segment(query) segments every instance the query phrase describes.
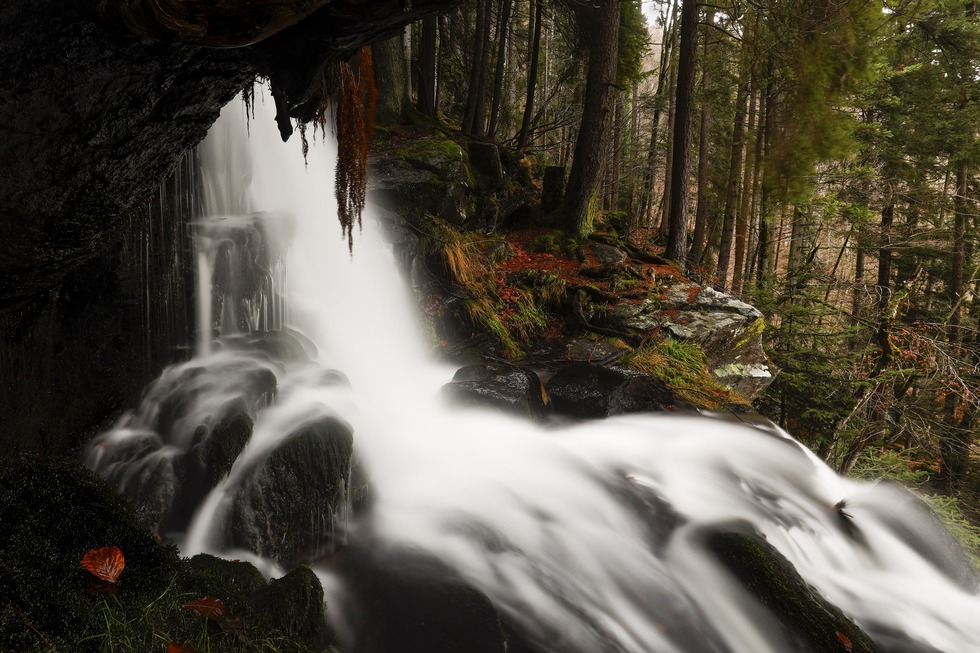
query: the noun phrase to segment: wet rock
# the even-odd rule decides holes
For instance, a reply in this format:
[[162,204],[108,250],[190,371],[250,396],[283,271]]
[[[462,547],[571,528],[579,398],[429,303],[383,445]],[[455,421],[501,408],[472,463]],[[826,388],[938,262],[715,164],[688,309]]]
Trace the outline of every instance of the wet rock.
[[226,537],[228,548],[244,548],[265,557],[273,558],[288,567],[329,547],[332,543],[333,521],[345,507],[353,444],[351,427],[337,418],[327,416],[316,419],[287,437],[270,452],[243,471],[242,482],[234,494]]
[[544,653],[552,649],[533,647],[521,637],[487,597],[434,557],[419,551],[375,545],[345,550],[330,568],[342,579],[350,579],[344,605],[346,631],[338,643],[342,649],[366,653],[433,653]]
[[551,400],[555,414],[584,418],[598,418],[627,413],[655,411],[663,410],[676,404],[677,400],[663,381],[649,375],[605,367],[594,363],[581,362],[567,365],[556,372],[545,386]]
[[547,394],[538,376],[533,370],[503,363],[491,363],[466,366],[457,371],[452,381],[443,387],[443,393],[455,401],[465,404],[496,407],[518,415],[540,419],[550,411],[550,403]]
[[180,482],[174,460],[177,451],[164,449],[161,439],[154,433],[136,433],[125,436],[117,435],[108,437],[89,452],[87,464],[98,472],[111,485],[132,504],[141,525],[155,533],[160,533],[173,505],[180,488]]
[[736,526],[733,530],[710,530],[702,535],[705,546],[738,581],[743,589],[771,612],[779,626],[779,633],[773,633],[773,642],[777,636],[787,643],[786,649],[803,653],[839,653],[843,650],[853,653],[871,653],[878,650],[872,639],[838,608],[827,601],[801,577],[789,561],[761,536],[748,529]]
[[166,531],[184,531],[195,513],[213,488],[228,475],[235,461],[251,438],[253,423],[243,402],[238,400],[236,407],[231,409],[210,431],[203,425],[198,428],[194,444],[189,451],[174,461],[179,481],[178,489],[164,526]]

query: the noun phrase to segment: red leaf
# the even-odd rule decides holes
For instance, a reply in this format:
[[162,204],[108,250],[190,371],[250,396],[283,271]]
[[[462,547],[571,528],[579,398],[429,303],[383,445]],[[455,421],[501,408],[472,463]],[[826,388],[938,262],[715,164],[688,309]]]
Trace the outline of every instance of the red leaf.
[[81,560],[81,565],[99,579],[111,583],[116,583],[125,566],[125,558],[120,549],[114,546],[110,546],[91,550],[86,553]]
[[192,645],[188,644],[177,644],[171,641],[168,645],[166,653],[197,653],[197,651]]
[[220,599],[205,596],[200,598],[189,601],[183,604],[182,608],[212,619],[216,619],[222,616],[225,612],[225,607],[223,603]]
[[835,631],[836,635],[843,645],[846,651],[849,653],[853,652],[853,646],[851,641],[845,634],[840,631]]

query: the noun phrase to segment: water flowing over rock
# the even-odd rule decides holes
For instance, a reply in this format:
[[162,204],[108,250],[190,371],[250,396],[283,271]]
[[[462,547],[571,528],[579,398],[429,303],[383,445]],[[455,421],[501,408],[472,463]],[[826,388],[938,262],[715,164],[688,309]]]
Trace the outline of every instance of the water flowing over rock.
[[[929,536],[936,524],[892,493],[839,477],[803,446],[772,425],[755,426],[679,412],[650,414],[648,400],[662,391],[655,381],[587,362],[572,363],[549,379],[549,395],[557,410],[562,384],[577,388],[564,395],[566,415],[586,407],[609,418],[541,424],[501,411],[447,409],[443,388],[454,370],[425,361],[423,345],[411,336],[412,319],[400,293],[386,295],[372,284],[395,270],[393,256],[351,261],[342,239],[325,237],[319,197],[296,209],[297,233],[287,257],[290,323],[305,327],[316,352],[288,360],[295,346],[250,349],[239,367],[252,382],[231,381],[234,353],[220,337],[211,352],[167,373],[160,387],[180,377],[192,386],[206,375],[188,370],[217,362],[217,377],[195,387],[196,401],[177,402],[167,422],[170,432],[155,434],[160,441],[175,437],[192,451],[197,437],[227,422],[198,416],[229,415],[233,426],[244,402],[254,425],[246,447],[196,511],[181,545],[187,554],[208,550],[231,557],[269,555],[285,566],[307,560],[323,585],[334,646],[349,653],[404,651],[464,651],[690,653],[971,650],[980,646],[976,588],[945,535]],[[486,365],[461,372],[456,384],[479,383],[466,391],[479,396],[499,381],[505,386],[492,400],[522,406],[536,388],[529,370]],[[298,588],[305,633],[314,631],[316,595],[309,571],[297,570],[280,583]],[[115,459],[112,447],[155,450],[152,430],[145,428],[89,454]],[[276,374],[275,395],[261,402],[260,384],[247,371],[264,367]],[[351,509],[352,485],[370,482],[370,499]],[[722,314],[758,319],[749,307],[726,301]],[[592,398],[589,384],[610,386],[614,405]],[[261,141],[264,164],[279,167],[269,140]],[[661,319],[680,329],[701,323],[666,314]],[[368,220],[361,239],[378,239],[378,226]],[[265,341],[261,333],[232,337],[233,342]],[[721,299],[698,289],[706,310]],[[315,179],[329,177],[311,151]],[[601,351],[578,343],[577,352],[586,357]],[[160,424],[160,412],[149,411],[145,424]],[[216,464],[224,469],[226,448],[217,448]],[[279,189],[274,201],[289,201],[290,189]],[[360,473],[355,480],[350,461],[356,456]],[[266,560],[276,576],[285,569]]]
[[289,435],[269,453],[241,471],[244,478],[231,500],[229,526],[225,548],[241,548],[279,561],[288,568],[300,560],[319,556],[333,546],[334,519],[344,511],[348,490],[353,440],[350,426],[334,418],[324,417]]

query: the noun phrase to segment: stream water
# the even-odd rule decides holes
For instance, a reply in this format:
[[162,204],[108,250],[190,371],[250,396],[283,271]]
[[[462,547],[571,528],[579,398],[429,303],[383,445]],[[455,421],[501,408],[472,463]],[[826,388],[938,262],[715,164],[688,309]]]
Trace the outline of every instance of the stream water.
[[[431,361],[406,287],[370,206],[350,256],[335,217],[333,140],[315,141],[305,164],[296,139],[283,145],[274,126],[272,101],[258,96],[251,126],[238,102],[226,108],[201,150],[207,216],[195,224],[199,295],[197,354],[190,362],[172,367],[147,389],[143,401],[96,441],[86,461],[130,496],[141,498],[145,512],[177,496],[187,516],[169,523],[186,556],[202,551],[257,560],[269,574],[283,573],[275,563],[236,549],[250,538],[230,539],[235,497],[263,458],[289,435],[324,416],[351,427],[359,473],[370,480],[370,505],[352,511],[350,478],[339,501],[309,517],[309,527],[330,543],[315,566],[326,587],[330,619],[343,652],[373,650],[350,622],[356,579],[334,570],[330,561],[346,548],[400,549],[438,561],[448,575],[478,589],[522,636],[544,650],[581,651],[780,653],[801,650],[775,623],[776,619],[705,546],[705,533],[728,530],[755,531],[786,557],[809,584],[874,636],[885,651],[980,651],[980,603],[975,585],[932,516],[901,490],[842,479],[779,429],[754,428],[710,417],[674,415],[624,417],[548,428],[491,411],[447,405],[439,391],[455,370]],[[246,398],[255,429],[246,447],[214,489],[196,493],[174,486],[173,463],[200,442],[202,424],[212,426]]]

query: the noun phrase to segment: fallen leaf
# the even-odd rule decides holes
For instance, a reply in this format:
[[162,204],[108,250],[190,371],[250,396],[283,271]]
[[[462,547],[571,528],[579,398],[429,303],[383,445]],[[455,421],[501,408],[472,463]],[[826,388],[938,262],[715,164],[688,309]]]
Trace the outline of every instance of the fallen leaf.
[[99,579],[111,583],[116,583],[125,566],[125,559],[121,550],[114,546],[90,550],[81,558],[81,565]]
[[225,607],[223,603],[220,599],[205,596],[200,598],[189,601],[183,604],[182,608],[196,613],[202,616],[212,619],[216,619],[222,616],[225,612]]
[[167,653],[197,653],[197,651],[192,645],[188,644],[177,644],[173,642],[169,642],[167,649]]
[[843,645],[846,651],[849,653],[853,652],[853,646],[851,641],[845,634],[840,631],[835,631],[838,638]]

